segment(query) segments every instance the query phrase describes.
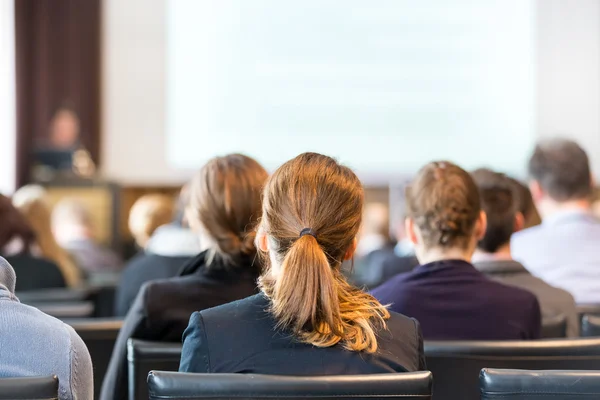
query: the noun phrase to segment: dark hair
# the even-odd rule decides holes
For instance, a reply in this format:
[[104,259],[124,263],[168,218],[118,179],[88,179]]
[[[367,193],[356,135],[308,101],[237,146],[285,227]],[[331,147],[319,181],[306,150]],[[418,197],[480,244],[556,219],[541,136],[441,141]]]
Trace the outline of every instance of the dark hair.
[[540,215],[535,204],[530,190],[527,185],[517,179],[511,178],[512,181],[518,193],[518,200],[519,202],[518,209],[524,217],[524,224],[523,228],[529,228],[541,224],[542,220]]
[[514,231],[515,217],[518,211],[519,201],[517,188],[512,179],[503,174],[487,169],[478,169],[472,173],[473,178],[479,189],[482,208],[485,212],[487,216],[487,227],[484,237],[478,243],[478,248],[489,253],[494,253],[502,246],[508,243]]
[[[361,222],[364,197],[362,185],[356,175],[348,168],[339,164],[332,158],[314,153],[304,153],[282,165],[269,179],[264,191],[263,212],[260,229],[269,237],[271,249],[281,264],[275,277],[269,269],[259,280],[261,289],[270,300],[271,304],[270,310],[281,327],[289,329],[299,341],[318,347],[329,347],[339,343],[348,350],[374,353],[377,349],[376,328],[383,328],[390,313],[374,297],[347,283],[341,271],[341,265],[345,255],[352,245],[358,233]],[[310,229],[309,234],[300,235],[306,229]]]
[[14,239],[21,239],[23,243],[23,253],[29,253],[31,246],[35,240],[35,234],[33,230],[29,225],[26,219],[13,205],[11,200],[4,195],[0,195],[0,221],[3,221],[0,225],[0,251]]
[[530,178],[538,182],[542,188],[554,200],[560,202],[589,198],[592,193],[591,173],[587,154],[576,142],[563,139],[553,139],[538,143],[529,161],[528,167]]
[[421,169],[406,191],[407,217],[412,219],[418,227],[425,245],[429,247],[457,247],[467,248],[471,241],[475,225],[481,211],[478,190],[471,176],[465,171],[453,163],[445,161],[430,162]]

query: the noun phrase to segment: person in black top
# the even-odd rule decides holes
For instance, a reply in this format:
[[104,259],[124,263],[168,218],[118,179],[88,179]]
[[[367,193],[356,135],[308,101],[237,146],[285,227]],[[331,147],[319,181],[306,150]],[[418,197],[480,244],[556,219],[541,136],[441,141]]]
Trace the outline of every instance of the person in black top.
[[196,311],[244,298],[257,292],[256,280],[260,273],[260,265],[256,259],[254,243],[255,227],[261,214],[261,189],[267,178],[267,172],[254,159],[241,155],[235,154],[213,159],[202,168],[191,183],[189,203],[186,212],[191,227],[200,237],[200,242],[205,249],[185,266],[179,277],[147,282],[141,289],[125,319],[115,345],[109,367],[102,386],[101,399],[108,400],[126,399],[128,391],[126,344],[129,337],[160,341],[179,341],[192,313]]
[[486,232],[486,215],[482,210],[478,188],[470,175],[458,166],[448,162],[432,162],[421,169],[406,191],[407,217],[406,223],[408,236],[414,244],[417,257],[422,264],[409,273],[397,275],[371,292],[383,304],[391,304],[391,309],[415,318],[422,324],[424,337],[429,340],[470,340],[535,339],[541,336],[541,314],[537,298],[530,292],[489,280],[470,263],[477,244]]
[[185,332],[180,367],[180,372],[251,373],[290,375],[326,375],[406,372],[425,369],[422,337],[417,321],[389,311],[370,295],[347,283],[341,271],[341,262],[352,257],[355,250],[364,198],[362,185],[354,173],[331,158],[316,153],[305,153],[282,165],[268,181],[263,193],[263,214],[256,241],[260,254],[269,266],[259,280],[261,294],[214,308],[194,313]]

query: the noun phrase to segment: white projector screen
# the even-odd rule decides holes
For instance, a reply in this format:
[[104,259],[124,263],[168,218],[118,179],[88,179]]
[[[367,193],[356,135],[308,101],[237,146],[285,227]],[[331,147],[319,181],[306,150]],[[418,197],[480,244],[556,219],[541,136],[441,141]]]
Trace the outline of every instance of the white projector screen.
[[364,180],[381,180],[413,172],[432,159],[449,159],[469,168],[488,166],[520,174],[535,137],[534,60],[534,0],[380,0],[374,3],[362,0],[315,0],[293,1],[269,0],[180,0],[167,2],[166,150],[168,163],[175,168],[196,169],[212,156],[235,152],[250,154],[270,170],[303,151],[314,151],[333,156],[355,169]]

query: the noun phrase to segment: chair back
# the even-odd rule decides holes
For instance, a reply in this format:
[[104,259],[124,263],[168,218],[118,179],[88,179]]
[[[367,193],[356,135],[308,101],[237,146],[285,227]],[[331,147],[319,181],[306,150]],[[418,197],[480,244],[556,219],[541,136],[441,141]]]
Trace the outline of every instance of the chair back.
[[542,322],[542,328],[541,335],[543,339],[566,338],[567,324],[567,320],[564,314],[559,314],[552,317],[544,318]]
[[166,399],[177,400],[209,399],[213,400],[242,398],[247,399],[348,399],[356,400],[367,399],[387,400],[396,398],[407,400],[431,400],[432,375],[429,371],[421,372],[385,374],[337,376],[301,377],[247,374],[199,374],[153,371],[148,376],[150,400]]
[[579,319],[581,321],[584,315],[591,315],[600,316],[600,304],[578,304],[576,308]]
[[149,396],[147,383],[148,375],[151,370],[172,371],[178,371],[181,355],[181,351],[182,347],[181,343],[172,343],[156,342],[133,339],[129,339],[127,345],[129,393],[129,400],[148,400]]
[[480,374],[480,382],[481,400],[524,400],[533,398],[537,400],[583,400],[600,398],[600,371],[574,371],[554,370],[540,371],[518,370],[483,369]]
[[48,376],[46,377],[26,377],[0,378],[0,400],[58,400],[58,378],[55,376]]
[[434,392],[434,399],[447,400],[479,400],[478,378],[480,371],[484,368],[550,370],[590,370],[597,369],[600,364],[600,338],[592,339],[566,339],[523,341],[429,341],[425,342],[425,350],[427,366],[435,377]]
[[93,373],[95,398],[99,398],[101,388],[110,360],[117,337],[123,321],[111,319],[81,319],[79,320],[69,320],[65,322],[72,326],[82,339],[89,350],[94,368]]
[[588,315],[584,315],[581,322],[581,337],[600,337],[600,316]]

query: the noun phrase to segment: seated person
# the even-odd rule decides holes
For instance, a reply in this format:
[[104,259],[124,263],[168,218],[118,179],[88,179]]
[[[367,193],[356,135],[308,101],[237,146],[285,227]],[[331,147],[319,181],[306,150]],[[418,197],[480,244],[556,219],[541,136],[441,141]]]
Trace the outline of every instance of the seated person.
[[530,292],[498,283],[487,278],[472,265],[470,261],[478,241],[484,236],[486,228],[486,215],[481,209],[478,189],[470,175],[459,167],[449,162],[431,162],[421,169],[406,191],[407,216],[406,230],[415,247],[416,254],[421,264],[411,272],[398,275],[371,292],[382,304],[391,304],[391,309],[417,319],[421,323],[425,340],[486,340],[535,339],[540,337],[541,331],[540,308],[536,297]]
[[191,182],[190,197],[186,215],[192,228],[199,237],[204,250],[183,267],[181,276],[148,282],[143,285],[126,317],[116,342],[108,370],[103,383],[101,399],[108,400],[126,399],[128,391],[128,368],[126,352],[127,341],[130,337],[149,340],[179,342],[191,315],[194,311],[212,307],[247,297],[257,292],[257,280],[260,270],[254,245],[255,227],[261,215],[261,189],[268,176],[263,167],[251,158],[237,154],[212,159],[201,169]]
[[519,211],[523,216],[523,229],[530,228],[541,224],[541,217],[536,207],[529,187],[517,179],[511,178],[511,180],[517,189],[517,195],[519,202]]
[[513,258],[522,263],[534,275],[554,286],[569,291],[574,297],[577,303],[600,303],[600,253],[597,246],[600,241],[600,222],[591,213],[592,178],[588,157],[584,150],[574,142],[560,138],[539,143],[529,161],[530,188],[534,199],[543,219],[541,225],[524,230],[513,235],[511,249]]
[[[168,250],[169,244],[180,247],[181,243],[162,243],[162,248],[155,240],[154,251],[148,249],[157,231],[173,220],[173,200],[168,196],[160,194],[152,194],[143,196],[134,203],[129,216],[129,227],[137,244],[142,250],[128,262],[121,276],[116,296],[115,309],[116,316],[122,317],[126,315],[134,301],[142,285],[148,281],[173,277],[177,275],[185,263],[200,252],[199,245],[193,247],[194,253],[189,252],[181,254],[177,251],[173,252]],[[197,234],[193,234],[195,238],[195,243],[198,243]]]
[[13,205],[10,199],[4,196],[0,195],[0,239],[0,254],[10,262],[19,274],[20,278],[16,286],[17,292],[50,288],[62,288],[66,286],[65,279],[58,266],[51,261],[41,258],[34,231],[29,225],[25,218]]
[[371,296],[347,283],[341,271],[341,262],[352,257],[356,246],[356,237],[360,227],[364,193],[361,184],[354,173],[331,158],[316,153],[305,153],[282,165],[269,180],[264,190],[263,215],[256,242],[266,263],[270,265],[259,280],[262,293],[230,304],[194,313],[185,332],[180,372],[251,373],[288,375],[331,375],[405,372],[425,369],[422,340],[418,322],[398,314],[391,313]]
[[121,269],[123,263],[120,257],[112,250],[98,243],[95,239],[92,216],[86,205],[74,198],[64,198],[54,208],[52,214],[52,230],[57,241],[61,247],[68,251],[80,268],[87,273],[117,271]]
[[476,170],[472,175],[479,189],[483,209],[487,217],[487,227],[484,237],[478,242],[477,249],[473,257],[473,262],[476,268],[490,278],[503,283],[530,291],[536,295],[540,304],[543,319],[561,314],[567,319],[567,336],[576,338],[579,334],[579,320],[574,299],[569,292],[551,286],[540,279],[535,277],[520,263],[512,259],[510,241],[512,234],[521,230],[525,220],[519,209],[524,208],[520,206],[519,190],[511,179],[502,174],[484,169]]
[[[79,287],[82,283],[82,273],[68,253],[62,248],[58,244],[52,232],[51,225],[51,209],[48,203],[45,190],[41,186],[33,185],[28,185],[19,189],[13,196],[12,202],[25,218],[34,231],[39,254],[44,258],[56,263],[60,270],[68,287]],[[21,275],[23,275],[20,271],[16,271]]]
[[59,400],[93,399],[93,377],[91,357],[83,341],[70,326],[30,306],[21,304],[15,295],[15,271],[6,260],[0,257],[0,299],[2,303],[0,310],[0,361],[0,378],[46,376],[57,375],[59,383]]

